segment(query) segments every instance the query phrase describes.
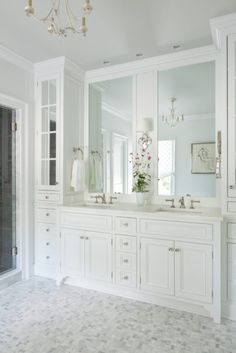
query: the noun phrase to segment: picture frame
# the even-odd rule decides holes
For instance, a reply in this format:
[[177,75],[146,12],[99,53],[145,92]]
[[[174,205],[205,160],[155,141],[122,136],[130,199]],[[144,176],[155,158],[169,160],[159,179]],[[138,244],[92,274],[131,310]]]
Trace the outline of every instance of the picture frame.
[[192,143],[191,146],[191,174],[215,174],[216,170],[216,157],[215,146],[215,142],[203,142],[201,143]]

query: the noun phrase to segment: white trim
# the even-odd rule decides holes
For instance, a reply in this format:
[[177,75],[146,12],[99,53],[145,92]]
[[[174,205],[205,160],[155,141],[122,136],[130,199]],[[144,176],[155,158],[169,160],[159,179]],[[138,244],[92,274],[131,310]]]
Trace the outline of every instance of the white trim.
[[15,65],[19,67],[28,72],[33,73],[33,66],[32,62],[17,54],[13,51],[2,45],[0,45],[0,58],[6,60],[6,61]]
[[220,50],[222,49],[223,45],[222,39],[225,34],[231,34],[236,32],[236,13],[232,13],[224,16],[217,17],[210,19],[210,24],[213,41],[217,49]]
[[19,223],[17,221],[17,230],[16,234],[17,238],[17,245],[19,249],[19,258],[17,262],[17,270],[22,270],[22,278],[25,279],[29,278],[30,274],[30,268],[29,254],[30,250],[29,245],[29,229],[30,209],[29,198],[30,192],[29,187],[30,183],[29,178],[29,166],[28,153],[29,149],[27,124],[28,120],[28,104],[20,100],[1,94],[0,95],[0,105],[16,110],[16,119],[18,127],[16,141],[17,145],[16,147],[20,158],[17,161],[17,183],[16,187],[17,189],[16,193],[17,197],[17,212]]
[[109,67],[93,70],[90,70],[85,73],[85,79],[87,83],[103,81],[120,77],[130,76],[145,71],[157,70],[162,70],[161,66],[163,65],[166,70],[168,66],[171,67],[176,67],[180,66],[189,65],[192,63],[198,63],[215,60],[215,58],[217,51],[214,45],[211,45],[202,47],[178,52],[154,57],[135,61],[118,65],[114,65]]

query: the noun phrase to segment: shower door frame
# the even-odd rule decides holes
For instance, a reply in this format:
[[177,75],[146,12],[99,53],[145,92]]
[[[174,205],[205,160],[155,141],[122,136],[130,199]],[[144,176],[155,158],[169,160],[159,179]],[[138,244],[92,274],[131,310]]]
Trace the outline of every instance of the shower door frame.
[[29,200],[29,187],[28,189],[29,181],[29,164],[27,156],[27,151],[29,150],[28,141],[28,132],[27,128],[28,116],[28,104],[22,101],[5,95],[0,93],[0,106],[2,106],[15,111],[15,121],[17,125],[15,140],[16,156],[15,174],[16,182],[16,246],[18,250],[18,253],[16,257],[16,268],[5,273],[0,276],[0,280],[8,279],[9,277],[19,273],[22,280],[28,279],[30,275],[29,254]]

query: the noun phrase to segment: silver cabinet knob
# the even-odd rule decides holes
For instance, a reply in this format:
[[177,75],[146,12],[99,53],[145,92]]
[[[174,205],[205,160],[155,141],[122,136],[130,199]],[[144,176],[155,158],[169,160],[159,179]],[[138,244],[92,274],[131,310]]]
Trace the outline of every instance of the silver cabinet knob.
[[80,236],[80,239],[84,239],[84,236]]
[[231,185],[230,184],[229,189],[233,190],[231,189],[234,189],[234,187],[235,186]]
[[47,242],[46,245],[49,246],[50,244],[50,242]]
[[123,244],[124,246],[128,246],[130,244],[128,242],[124,242]]
[[47,218],[49,215],[50,217],[50,213],[46,213]]
[[49,258],[50,260],[50,256],[46,256],[47,261]]
[[128,263],[129,262],[128,259],[124,259],[123,261],[124,263]]
[[130,278],[128,276],[124,276],[123,278],[124,280],[128,280]]
[[47,227],[46,232],[49,232],[51,230],[48,228]]
[[49,196],[46,195],[45,198],[47,201],[49,198]]
[[88,240],[89,238],[90,237],[85,237],[85,240]]
[[175,252],[180,252],[182,250],[178,248],[177,249],[176,247]]
[[169,252],[174,252],[176,250],[173,248],[169,248]]
[[123,223],[123,226],[128,227],[128,223]]

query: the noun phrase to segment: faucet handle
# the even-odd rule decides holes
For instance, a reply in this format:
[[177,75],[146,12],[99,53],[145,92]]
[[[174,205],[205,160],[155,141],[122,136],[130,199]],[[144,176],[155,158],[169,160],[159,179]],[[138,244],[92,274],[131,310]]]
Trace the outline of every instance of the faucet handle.
[[171,202],[172,203],[170,207],[173,208],[175,208],[175,203],[174,205],[175,199],[174,198],[172,199],[168,199],[164,200],[167,202]]
[[99,196],[97,195],[93,196],[91,196],[91,199],[96,199],[95,202],[97,204],[98,204],[98,200]]
[[191,204],[190,209],[195,209],[194,204],[196,203],[200,203],[200,201],[198,200],[191,200]]
[[180,208],[186,208],[185,204],[185,200],[183,195],[179,200],[180,206]]
[[113,200],[117,200],[119,198],[112,196],[110,196],[110,199],[109,204],[113,204]]

